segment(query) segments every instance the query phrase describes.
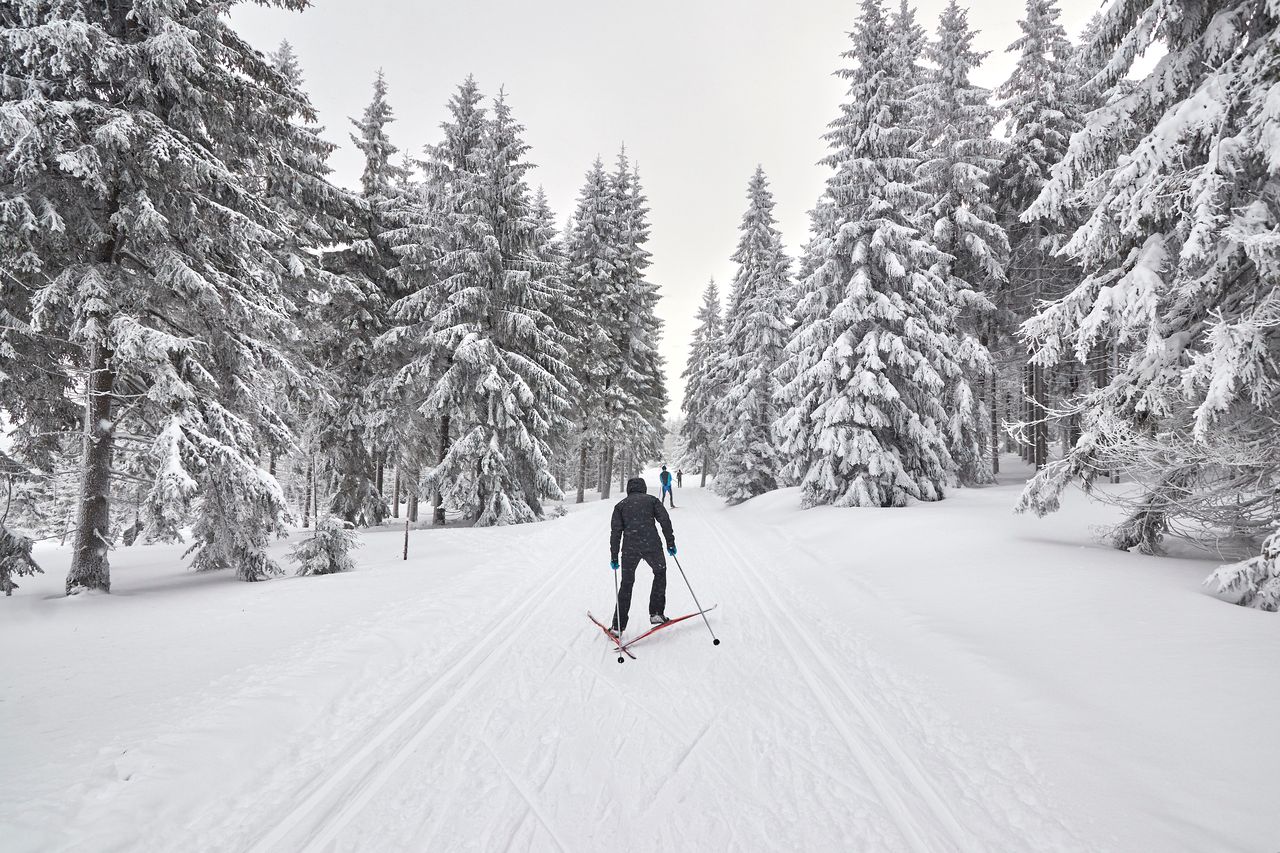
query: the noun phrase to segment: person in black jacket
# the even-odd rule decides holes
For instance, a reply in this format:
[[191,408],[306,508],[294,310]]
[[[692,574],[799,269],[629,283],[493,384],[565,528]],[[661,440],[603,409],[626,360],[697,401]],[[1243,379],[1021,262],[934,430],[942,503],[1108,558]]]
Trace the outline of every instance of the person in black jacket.
[[[627,497],[616,505],[612,514],[610,546],[612,571],[622,570],[621,587],[611,630],[616,636],[626,629],[635,576],[639,561],[643,559],[653,571],[654,577],[649,603],[650,623],[656,625],[669,621],[665,614],[666,563],[655,525],[660,525],[666,541],[666,553],[675,557],[676,547],[670,517],[661,501],[648,494],[645,479],[632,477],[627,484]],[[618,560],[621,545],[621,566]]]

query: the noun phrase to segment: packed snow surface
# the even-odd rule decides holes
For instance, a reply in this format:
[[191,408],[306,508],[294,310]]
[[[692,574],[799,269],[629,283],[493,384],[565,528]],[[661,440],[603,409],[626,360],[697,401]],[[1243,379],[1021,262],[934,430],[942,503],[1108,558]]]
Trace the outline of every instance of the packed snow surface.
[[[606,544],[611,501],[587,503],[560,520],[516,528],[414,530],[404,563],[401,529],[367,532],[355,572],[249,584],[185,571],[178,546],[124,547],[113,554],[113,594],[58,598],[66,550],[38,550],[48,573],[0,604],[5,674],[0,690],[0,836],[5,851],[559,850],[1180,851],[1280,849],[1280,740],[1265,734],[1280,707],[1280,659],[1276,615],[1233,607],[1201,592],[1209,560],[1151,558],[1115,552],[1095,542],[1092,526],[1112,518],[1109,509],[1077,499],[1047,521],[1011,515],[1018,482],[902,510],[798,509],[798,493],[787,489],[727,510],[709,490],[679,488],[673,517],[681,561],[723,644],[716,647],[700,619],[687,620],[633,646],[638,659],[621,665],[585,611],[608,619],[613,591]],[[672,562],[668,615],[691,612],[690,594]],[[630,634],[642,631],[650,574],[641,566]]]

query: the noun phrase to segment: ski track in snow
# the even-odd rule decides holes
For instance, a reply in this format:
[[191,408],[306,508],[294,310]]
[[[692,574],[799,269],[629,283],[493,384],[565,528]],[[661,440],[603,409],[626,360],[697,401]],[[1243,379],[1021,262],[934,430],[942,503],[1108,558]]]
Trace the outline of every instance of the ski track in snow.
[[[825,843],[864,849],[939,851],[1027,848],[1018,825],[1034,830],[1038,849],[1086,849],[1044,836],[1042,820],[1017,819],[1016,808],[1002,811],[1014,824],[973,832],[966,819],[991,821],[993,813],[958,815],[928,777],[912,752],[934,744],[903,742],[846,678],[859,660],[855,652],[833,658],[828,637],[819,637],[737,544],[729,515],[710,509],[719,499],[689,489],[675,523],[684,554],[703,554],[691,578],[708,604],[740,592],[732,606],[771,633],[768,650],[736,619],[722,647],[712,647],[699,619],[634,646],[640,660],[620,666],[594,626],[585,621],[567,646],[538,614],[584,607],[563,594],[576,578],[576,593],[605,575],[587,554],[603,547],[606,530],[587,525],[572,556],[505,619],[483,631],[482,648],[464,656],[414,703],[435,709],[426,717],[407,711],[384,729],[361,736],[372,741],[398,740],[393,753],[362,749],[361,761],[377,760],[372,781],[340,768],[321,796],[304,803],[258,843],[254,851],[279,850],[280,841],[306,839],[300,849],[313,851],[365,849],[373,837],[390,849],[640,850],[677,849],[691,837],[720,849],[810,849]],[[539,685],[563,685],[585,678],[580,703],[538,702]],[[678,571],[669,571],[669,598],[688,598]],[[698,673],[716,669],[715,691],[700,696]],[[565,733],[585,729],[597,749],[582,750]],[[893,694],[880,697],[886,710],[921,701]],[[894,685],[882,679],[861,682],[861,691],[894,691]],[[657,697],[649,691],[660,678],[683,686]],[[642,617],[648,578],[641,571],[635,598]],[[436,778],[434,768],[470,767],[472,779],[448,770]],[[719,790],[738,803],[716,808]],[[427,701],[450,685],[448,702]],[[773,694],[790,697],[790,707],[776,707]],[[523,656],[512,664],[508,651],[517,646]],[[985,773],[1006,772],[986,760]],[[706,571],[718,554],[719,572]],[[983,758],[949,753],[941,758]],[[659,733],[665,744],[640,733]]]
[[[255,853],[298,848],[284,843],[293,831],[303,826],[310,837],[300,850],[323,850],[352,820],[421,744],[433,735],[467,694],[482,685],[503,654],[514,644],[541,603],[551,596],[547,589],[559,590],[570,580],[568,566],[574,566],[587,548],[584,541],[573,558],[524,597],[524,601],[482,631],[480,642],[459,656],[443,675],[421,686],[421,691],[404,705],[393,719],[366,732],[353,748],[352,753],[332,774],[321,779],[315,789],[250,849]],[[463,676],[446,699],[422,719],[417,715],[459,677]],[[403,742],[386,752],[379,752],[380,747],[399,736]],[[307,817],[318,814],[318,822],[307,827]],[[349,779],[355,779],[352,785],[343,785]]]
[[[1063,825],[1024,756],[987,736],[970,740],[932,704],[927,685],[913,684],[847,624],[834,622],[778,568],[822,558],[795,545],[784,532],[762,536],[707,491],[685,488],[672,518],[688,574],[724,644],[715,646],[698,618],[636,643],[637,660],[622,664],[583,611],[606,612],[608,501],[580,508],[565,519],[515,531],[447,531],[484,573],[449,577],[428,595],[400,600],[180,700],[169,727],[141,745],[125,740],[103,751],[101,781],[83,790],[65,849],[78,849],[112,809],[145,813],[146,795],[129,777],[138,769],[156,790],[183,778],[172,769],[192,741],[227,742],[263,707],[276,712],[316,692],[305,686],[317,673],[334,680],[324,704],[290,732],[279,721],[220,802],[183,800],[169,808],[180,812],[96,849],[280,851],[410,850],[629,851],[685,850],[1092,851]],[[668,572],[668,614],[681,615],[694,609],[674,560]],[[651,577],[640,570],[631,615],[640,633]],[[483,613],[485,584],[502,583],[495,616]]]
[[[735,525],[723,516],[705,519],[705,526],[725,552],[734,556],[746,588],[787,650],[793,664],[879,794],[914,850],[1022,850],[1031,837],[1037,850],[1079,850],[1096,849],[1076,837],[1047,806],[1042,783],[1028,771],[1029,762],[1006,745],[984,744],[980,750],[967,745],[965,736],[931,707],[929,697],[895,673],[878,672],[865,650],[847,642],[850,625],[839,625],[835,632],[819,636],[816,620],[802,618],[800,607],[816,613],[815,602],[787,603],[796,593],[785,584],[769,586],[760,574],[759,564],[767,554],[776,567],[796,560],[798,552],[820,566],[825,557],[805,547],[780,526],[774,533],[782,542],[775,549],[741,529],[737,540],[723,530]],[[886,713],[909,723],[911,740],[894,734]],[[750,537],[754,554],[750,558],[736,542]],[[1029,833],[1021,842],[1016,841],[1018,832]],[[953,783],[944,789],[939,784],[950,779]],[[838,661],[829,649],[839,649]]]
[[[798,672],[802,675],[818,703],[841,735],[856,761],[873,784],[882,802],[892,813],[899,829],[915,850],[973,849],[972,840],[905,752],[854,692],[846,686],[837,668],[831,664],[825,652],[809,638],[803,623],[777,596],[773,598],[774,608],[761,591],[762,582],[750,559],[727,537],[709,523],[708,527],[725,552],[736,557],[750,593],[785,646]],[[855,735],[845,716],[839,712],[839,698],[854,710],[860,720],[891,759],[893,767],[883,766],[863,739]],[[913,801],[923,803],[935,818],[932,825],[914,816],[911,807]],[[916,797],[896,791],[895,776],[899,782],[907,782],[914,787]],[[816,666],[810,665],[797,648],[797,643],[803,646]],[[774,613],[774,609],[787,624],[783,627]]]

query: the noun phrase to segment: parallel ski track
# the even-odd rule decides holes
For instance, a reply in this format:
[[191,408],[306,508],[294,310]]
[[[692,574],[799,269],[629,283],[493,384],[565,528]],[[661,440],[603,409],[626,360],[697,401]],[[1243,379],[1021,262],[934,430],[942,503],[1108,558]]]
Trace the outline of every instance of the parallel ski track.
[[[736,557],[743,576],[750,579],[746,586],[789,654],[821,707],[870,781],[904,837],[914,849],[928,853],[941,849],[972,850],[979,843],[965,830],[917,765],[871,707],[848,684],[828,654],[808,634],[801,620],[779,597],[766,598],[761,592],[765,585],[749,558],[726,536],[712,524],[703,524],[725,550]],[[930,839],[935,833],[913,816],[911,805],[893,783],[894,775],[907,781],[950,840]],[[842,708],[851,709],[892,758],[896,768],[887,768],[866,750],[865,742],[851,730]],[[792,637],[798,638],[803,654]]]
[[[393,717],[370,728],[346,750],[336,770],[319,780],[299,803],[248,849],[253,853],[273,853],[286,848],[292,834],[305,833],[306,841],[292,849],[311,851],[323,850],[356,817],[421,743],[436,733],[449,714],[481,683],[506,652],[521,638],[519,629],[528,625],[533,616],[551,595],[561,591],[593,542],[587,537],[571,558],[561,562],[561,568],[531,590],[521,590],[504,600],[503,614],[480,633],[481,640],[456,656],[445,670],[420,682],[405,698],[382,718]],[[419,713],[443,692],[459,673],[469,672],[440,705],[423,717]],[[515,598],[524,600],[512,608],[504,606]],[[393,742],[388,753],[381,748]]]

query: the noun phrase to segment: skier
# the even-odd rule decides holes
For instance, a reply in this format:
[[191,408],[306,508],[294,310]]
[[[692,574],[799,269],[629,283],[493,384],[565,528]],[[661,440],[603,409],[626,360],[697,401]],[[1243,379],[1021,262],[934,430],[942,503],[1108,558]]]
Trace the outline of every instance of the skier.
[[666,465],[664,464],[661,469],[659,476],[661,487],[662,500],[670,499],[671,508],[674,508],[674,496],[672,486],[672,475],[668,470]]
[[682,469],[677,469],[676,476],[677,487],[682,488],[682,475],[683,477]]
[[[674,557],[677,552],[670,518],[663,504],[649,496],[644,478],[632,478],[627,483],[627,496],[615,506],[612,516],[610,546],[612,571],[622,570],[621,584],[610,634],[618,638],[626,628],[632,592],[639,561],[643,559],[654,573],[649,604],[650,624],[659,625],[669,621],[665,614],[666,563],[655,525],[660,525],[667,544],[666,553]],[[621,544],[621,566],[618,560]]]

